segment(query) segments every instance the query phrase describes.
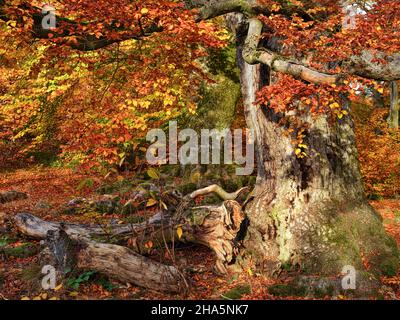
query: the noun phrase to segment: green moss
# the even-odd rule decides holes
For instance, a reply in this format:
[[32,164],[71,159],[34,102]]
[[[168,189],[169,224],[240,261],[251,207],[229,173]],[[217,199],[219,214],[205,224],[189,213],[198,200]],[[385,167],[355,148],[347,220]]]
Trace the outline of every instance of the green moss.
[[43,275],[41,272],[41,267],[37,264],[33,264],[25,268],[21,271],[20,278],[25,281],[31,281],[40,279]]
[[250,294],[251,292],[251,287],[248,285],[239,285],[221,295],[223,299],[236,300],[241,299],[243,295]]
[[[329,221],[320,223],[321,227],[311,236],[312,242],[316,248],[320,245],[326,246],[322,253],[314,259],[308,259],[305,262],[311,273],[319,273],[327,275],[339,273],[345,265],[350,265],[354,267],[359,271],[363,271],[365,261],[367,261],[371,267],[369,271],[374,275],[393,274],[398,269],[399,255],[396,243],[386,232],[380,220],[371,207],[367,205],[348,206],[348,207],[337,205],[331,210],[336,212],[334,215],[329,212],[324,212],[320,215],[324,217],[329,217]],[[336,213],[340,207],[340,214]]]
[[190,194],[192,192],[198,189],[197,184],[193,183],[186,183],[188,184],[183,184],[177,187],[178,191],[179,191],[184,195]]
[[307,292],[307,290],[305,286],[300,286],[293,284],[279,284],[271,286],[268,289],[269,293],[273,295],[282,297],[295,296],[302,297],[306,296]]
[[17,247],[6,247],[2,249],[1,250],[5,256],[19,258],[25,258],[30,257],[38,253],[38,249],[35,246],[28,244]]
[[0,289],[2,287],[5,281],[5,277],[2,271],[0,271]]
[[128,223],[134,224],[144,222],[145,220],[146,219],[142,216],[130,216],[125,219],[124,220]]

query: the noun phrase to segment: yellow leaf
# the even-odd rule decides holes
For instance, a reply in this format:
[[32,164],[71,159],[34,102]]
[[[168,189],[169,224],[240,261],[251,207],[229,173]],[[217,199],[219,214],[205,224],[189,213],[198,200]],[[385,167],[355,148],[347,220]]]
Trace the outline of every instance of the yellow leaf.
[[153,206],[158,203],[156,200],[151,198],[151,199],[148,200],[146,206],[146,207],[150,207]]
[[61,300],[57,297],[53,297],[48,300]]
[[248,267],[247,271],[250,276],[253,276],[253,272],[250,267],[249,269]]
[[145,244],[145,248],[150,249],[153,247],[153,243],[151,240],[149,241]]
[[157,171],[155,169],[151,168],[150,167],[147,171],[147,174],[150,178],[155,179],[159,179],[159,175]]
[[61,284],[59,285],[54,288],[54,291],[58,291],[62,288],[63,284]]
[[16,26],[16,21],[13,21],[11,20],[7,22],[7,26],[8,25],[15,28]]
[[141,10],[141,14],[144,15],[148,14],[149,10],[146,8],[142,8]]
[[165,202],[161,201],[161,204],[164,209],[167,210],[168,208],[167,204]]
[[30,300],[30,298],[28,297],[22,297],[21,300]]
[[74,291],[75,292],[70,292],[70,294],[68,294],[72,297],[74,297],[78,296],[78,292]]
[[176,231],[179,239],[181,239],[182,235],[183,235],[183,231],[181,227],[179,226]]
[[40,297],[42,298],[40,299],[46,300],[48,296],[47,293],[42,293]]
[[338,108],[339,106],[340,105],[336,102],[333,103],[329,105],[331,106],[329,107],[334,108]]
[[303,151],[299,148],[298,148],[295,150],[295,154],[298,155]]

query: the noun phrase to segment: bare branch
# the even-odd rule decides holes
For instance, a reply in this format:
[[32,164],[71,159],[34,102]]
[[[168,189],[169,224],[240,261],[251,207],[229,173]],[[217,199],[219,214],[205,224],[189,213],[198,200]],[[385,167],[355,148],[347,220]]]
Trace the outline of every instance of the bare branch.
[[231,193],[226,192],[223,188],[215,184],[195,191],[190,194],[190,198],[194,199],[195,198],[199,196],[207,195],[213,193],[217,194],[221,199],[226,200],[235,200],[242,194],[249,191],[249,188],[247,187],[242,188],[235,192]]

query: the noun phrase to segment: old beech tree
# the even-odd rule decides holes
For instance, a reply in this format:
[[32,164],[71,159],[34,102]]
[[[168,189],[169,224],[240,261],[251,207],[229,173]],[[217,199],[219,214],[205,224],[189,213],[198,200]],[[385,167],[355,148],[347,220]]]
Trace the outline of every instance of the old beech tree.
[[[380,217],[367,202],[360,173],[349,103],[357,88],[400,79],[400,8],[397,0],[356,1],[322,0],[250,0],[126,1],[62,1],[57,13],[57,29],[44,31],[41,23],[43,16],[40,9],[27,1],[0,0],[0,20],[15,21],[15,26],[30,37],[44,39],[56,45],[67,46],[80,51],[97,50],[128,39],[134,39],[145,42],[157,33],[170,32],[177,28],[192,28],[216,17],[224,17],[227,26],[236,38],[237,52],[247,125],[255,131],[258,173],[257,182],[249,200],[243,208],[247,221],[241,226],[245,231],[241,255],[255,263],[264,273],[275,274],[284,266],[297,267],[305,274],[325,276],[339,275],[344,265],[354,266],[361,278],[397,273],[398,253],[395,242],[386,234]],[[130,252],[121,247],[113,251],[113,245],[101,244],[106,252],[119,256],[119,262],[112,262],[99,270],[113,274],[117,268],[124,268],[122,278],[153,288],[161,285],[162,276],[152,285],[144,283],[126,270]],[[192,235],[187,240],[208,244],[218,255],[229,256],[225,262],[231,262],[238,252],[224,245],[219,248],[191,229]],[[241,223],[244,217],[238,218],[233,195],[225,195],[227,211]],[[20,219],[20,228],[29,234],[28,222],[34,223],[33,217]],[[239,226],[231,222],[232,227],[226,239],[231,243]],[[36,221],[42,229],[32,234],[42,238],[47,230],[42,221]],[[89,244],[86,254],[95,256],[100,245]],[[188,33],[186,40],[188,44],[201,42]],[[214,207],[213,218],[218,219],[224,215]],[[96,267],[105,254],[96,261],[83,266]]]

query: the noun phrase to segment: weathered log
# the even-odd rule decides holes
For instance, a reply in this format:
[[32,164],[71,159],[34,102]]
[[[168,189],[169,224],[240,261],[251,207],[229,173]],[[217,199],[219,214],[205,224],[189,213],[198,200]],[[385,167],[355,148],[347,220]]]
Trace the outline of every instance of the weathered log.
[[54,231],[62,227],[69,236],[74,237],[107,236],[114,237],[120,235],[143,232],[144,229],[154,226],[156,223],[161,221],[162,215],[159,213],[150,218],[147,222],[135,224],[114,225],[104,226],[98,226],[78,224],[57,222],[49,221],[45,221],[29,213],[19,213],[12,218],[14,225],[21,233],[37,239],[45,239],[49,231]]
[[245,216],[239,203],[232,200],[226,200],[221,207],[209,206],[193,208],[193,214],[185,219],[193,219],[195,221],[204,217],[202,221],[195,223],[186,223],[184,237],[188,241],[205,245],[214,251],[216,258],[215,270],[221,274],[227,274],[227,265],[231,263],[235,255],[235,239],[245,218]]
[[139,286],[158,291],[174,292],[175,293],[184,291],[187,287],[186,281],[183,275],[176,267],[166,265],[145,257],[125,247],[111,244],[99,243],[83,237],[73,239],[61,228],[54,230],[49,230],[46,240],[47,251],[51,253],[50,263],[62,274],[68,269],[76,267],[87,270],[94,270],[106,275],[124,282],[129,282]]
[[27,194],[26,193],[12,190],[13,191],[8,191],[1,193],[0,194],[0,203],[2,204],[18,200],[22,200],[27,198]]
[[[156,282],[158,287],[159,280],[149,280],[150,278],[159,279],[166,276],[166,271],[171,272],[174,278],[179,274],[178,270],[160,264],[152,265],[153,261],[141,256],[130,249],[117,245],[93,241],[90,237],[106,235],[113,237],[130,237],[144,241],[157,239],[164,242],[181,241],[203,244],[213,250],[216,256],[215,270],[219,273],[226,273],[228,264],[232,262],[235,255],[235,239],[244,217],[240,204],[232,200],[227,200],[220,206],[207,206],[188,209],[185,214],[178,217],[163,216],[161,213],[154,216],[144,223],[128,225],[116,225],[108,227],[87,226],[75,224],[68,224],[44,221],[28,213],[17,214],[13,219],[14,226],[25,235],[39,239],[47,239],[60,229],[71,240],[83,244],[83,249],[78,246],[79,250],[77,267],[86,268],[105,273],[118,279],[153,289]],[[182,275],[177,283],[166,277],[167,292],[182,287]],[[143,268],[148,269],[150,274],[143,279],[143,275],[133,275],[137,272],[141,273]],[[53,248],[52,252],[60,252],[54,248],[60,247],[56,244],[47,246]],[[135,249],[140,252],[142,247],[138,245]],[[182,234],[177,232],[178,228],[182,229]],[[51,240],[55,244],[58,240]],[[146,281],[150,281],[148,286]]]

